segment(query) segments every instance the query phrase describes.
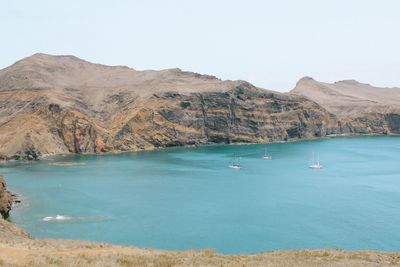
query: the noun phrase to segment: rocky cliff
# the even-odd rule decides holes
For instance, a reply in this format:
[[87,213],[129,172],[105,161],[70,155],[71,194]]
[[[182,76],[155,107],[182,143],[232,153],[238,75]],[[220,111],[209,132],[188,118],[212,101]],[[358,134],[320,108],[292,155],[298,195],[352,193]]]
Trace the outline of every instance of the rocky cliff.
[[112,151],[129,151],[153,149],[160,147],[222,143],[254,142],[259,143],[322,137],[330,134],[397,133],[400,120],[395,109],[390,112],[380,112],[379,116],[364,112],[350,119],[335,111],[328,105],[310,97],[308,86],[303,80],[293,93],[280,93],[258,88],[245,81],[223,81],[213,76],[172,69],[160,71],[139,71],[121,66],[113,67],[90,63],[72,56],[53,56],[42,54],[36,54],[17,62],[11,66],[0,71],[0,159],[38,159],[46,155],[74,153],[98,153]]
[[345,125],[344,133],[359,134],[400,134],[400,88],[380,88],[358,82],[354,80],[349,80],[339,81],[332,84],[319,82],[309,77],[303,77],[297,84],[291,94],[304,96],[320,105],[333,115]]
[[[12,205],[13,201],[13,195],[7,190],[5,181],[3,176],[0,176],[0,214],[2,218],[8,218]],[[1,221],[1,217],[0,219]]]

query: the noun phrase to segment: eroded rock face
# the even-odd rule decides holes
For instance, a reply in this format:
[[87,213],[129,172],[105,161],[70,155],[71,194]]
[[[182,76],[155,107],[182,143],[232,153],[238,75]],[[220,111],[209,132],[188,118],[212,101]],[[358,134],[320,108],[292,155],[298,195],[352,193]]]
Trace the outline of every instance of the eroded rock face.
[[111,151],[125,151],[146,150],[161,147],[223,143],[261,143],[316,138],[334,134],[387,134],[400,132],[400,113],[393,105],[398,102],[375,96],[373,89],[368,88],[367,96],[374,99],[362,99],[358,91],[350,96],[345,92],[355,86],[359,90],[367,86],[351,81],[332,85],[319,83],[310,78],[301,80],[292,94],[284,94],[258,88],[244,81],[222,81],[212,76],[186,72],[176,69],[160,71],[138,71],[124,67],[113,67],[94,64],[69,56],[52,56],[39,54],[20,61],[0,72],[0,159],[20,159],[37,160],[47,155],[75,153],[99,153]]
[[350,80],[336,82],[332,84],[319,82],[309,77],[305,77],[297,83],[296,88],[290,93],[298,95],[302,95],[317,103],[334,115],[341,121],[344,133],[353,134],[400,134],[400,88],[380,88]]
[[6,219],[7,218],[9,217],[9,213],[11,209],[13,202],[13,198],[12,194],[8,191],[7,190],[5,181],[3,176],[0,176],[0,213],[2,217]]
[[[255,88],[248,84],[243,85],[247,87],[239,87],[227,92],[194,93],[190,94],[169,93],[155,96],[148,101],[158,101],[158,108],[143,110],[140,114],[147,113],[152,115],[148,117],[145,129],[136,130],[134,122],[138,121],[137,117],[133,117],[128,132],[141,132],[147,135],[142,137],[153,146],[168,146],[213,143],[266,142],[318,137],[338,130],[339,127],[335,118],[331,118],[329,113],[310,101],[303,99],[269,93]],[[160,134],[164,137],[161,141],[158,137]]]
[[[334,133],[342,133],[339,122],[336,118],[313,102],[304,98],[274,93],[259,89],[245,82],[223,92],[218,91],[185,93],[173,91],[161,92],[126,105],[123,110],[109,116],[105,119],[86,110],[45,101],[35,104],[36,108],[35,116],[30,116],[30,111],[22,111],[21,117],[28,115],[30,120],[29,127],[22,126],[14,130],[23,132],[21,140],[17,145],[22,148],[6,156],[10,158],[35,160],[46,154],[71,153],[98,153],[110,151],[125,151],[149,149],[160,147],[222,143],[254,142],[255,143],[293,140],[319,137]],[[18,115],[12,119],[18,122],[22,120]],[[0,131],[12,129],[0,127]]]
[[395,114],[391,113],[385,116],[385,120],[387,121],[390,132],[397,134],[400,134],[400,116],[399,114]]

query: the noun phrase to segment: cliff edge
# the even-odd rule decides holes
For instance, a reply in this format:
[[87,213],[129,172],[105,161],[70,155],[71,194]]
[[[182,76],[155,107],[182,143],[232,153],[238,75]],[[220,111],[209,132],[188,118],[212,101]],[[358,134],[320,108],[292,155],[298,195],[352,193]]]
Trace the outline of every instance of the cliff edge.
[[157,71],[151,70],[140,71],[120,66],[107,66],[90,63],[72,56],[54,56],[42,54],[36,54],[17,62],[13,65],[0,71],[0,159],[22,159],[35,160],[47,155],[77,153],[100,153],[105,152],[147,150],[164,147],[221,143],[261,143],[319,137],[341,132],[338,122],[330,113],[314,102],[304,97],[279,93],[259,88],[245,81],[223,81],[213,76],[173,69]]
[[400,134],[400,88],[378,88],[352,81],[344,81],[333,84],[320,83],[308,77],[301,79],[292,93],[280,93],[257,87],[245,81],[223,81],[211,75],[205,75],[176,69],[140,71],[122,66],[108,66],[91,63],[73,56],[54,56],[43,54],[37,54],[23,59],[0,71],[0,159],[21,159],[36,160],[49,155],[79,153],[95,153],[144,150],[174,146],[185,146],[209,144],[252,143],[262,143],[319,138],[330,135],[384,134]]
[[317,81],[310,77],[305,77],[300,79],[296,86],[290,93],[294,95],[304,96],[318,104],[336,117],[344,125],[350,126],[345,132],[364,134],[400,134],[400,88],[385,88],[377,87],[359,82],[354,80],[345,80],[332,83],[326,83]]

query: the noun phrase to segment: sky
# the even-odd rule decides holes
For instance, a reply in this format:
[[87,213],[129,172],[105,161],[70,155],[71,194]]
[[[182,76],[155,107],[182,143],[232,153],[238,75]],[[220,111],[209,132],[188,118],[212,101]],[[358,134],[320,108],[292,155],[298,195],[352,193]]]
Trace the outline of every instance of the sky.
[[138,70],[176,68],[214,75],[222,79],[246,80],[260,87],[281,91],[290,91],[301,77],[310,76],[317,80],[327,82],[349,79],[384,87],[400,87],[400,1],[396,0],[247,0],[145,0],[109,0],[67,0],[0,0],[0,68],[6,67],[18,60],[38,52],[57,55],[62,54],[74,55],[89,61],[109,65],[125,65]]

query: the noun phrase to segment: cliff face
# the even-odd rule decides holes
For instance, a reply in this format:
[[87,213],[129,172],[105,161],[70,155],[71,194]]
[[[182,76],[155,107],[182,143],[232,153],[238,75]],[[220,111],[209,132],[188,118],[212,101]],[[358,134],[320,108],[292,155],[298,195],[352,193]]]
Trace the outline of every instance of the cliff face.
[[215,92],[183,94],[174,92],[170,92],[154,95],[136,107],[132,113],[124,114],[123,125],[113,136],[113,146],[118,149],[128,149],[127,145],[141,139],[140,148],[215,143],[262,142],[278,141],[323,136],[328,132],[337,131],[338,126],[336,120],[328,113],[317,105],[305,99],[276,94],[258,89],[247,83],[243,83],[231,90],[224,92]]
[[176,91],[156,93],[148,97],[126,104],[120,100],[122,109],[103,118],[86,110],[66,105],[43,96],[37,97],[28,102],[30,106],[21,111],[0,127],[4,158],[19,158],[36,159],[46,154],[71,153],[97,153],[111,151],[124,151],[150,149],[161,147],[218,143],[257,142],[283,141],[304,138],[322,137],[329,133],[341,133],[339,122],[330,114],[316,104],[304,98],[278,94],[259,89],[247,83],[243,82],[224,92],[183,93]]
[[0,213],[3,218],[8,218],[12,205],[13,201],[13,197],[11,193],[7,191],[6,184],[3,176],[0,176]]
[[297,84],[294,90],[291,91],[291,94],[304,96],[317,103],[338,118],[344,126],[344,132],[355,134],[400,134],[400,88],[383,88],[375,87],[352,80],[339,81],[332,84],[319,82],[309,77],[303,77]]
[[256,143],[321,137],[331,134],[394,133],[400,132],[400,112],[386,103],[378,106],[387,111],[373,112],[357,111],[350,119],[337,110],[353,108],[347,101],[345,107],[335,109],[330,106],[330,101],[321,101],[312,97],[315,93],[327,91],[308,80],[301,81],[292,94],[284,94],[258,88],[244,81],[222,81],[213,76],[205,75],[173,69],[160,71],[139,71],[119,66],[113,67],[90,63],[71,56],[52,56],[41,54],[36,54],[0,71],[0,158],[9,159],[38,159],[46,155],[73,153],[98,153],[110,151],[129,151],[149,149],[160,147],[220,143],[254,142]]

